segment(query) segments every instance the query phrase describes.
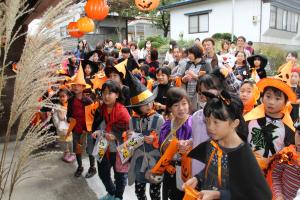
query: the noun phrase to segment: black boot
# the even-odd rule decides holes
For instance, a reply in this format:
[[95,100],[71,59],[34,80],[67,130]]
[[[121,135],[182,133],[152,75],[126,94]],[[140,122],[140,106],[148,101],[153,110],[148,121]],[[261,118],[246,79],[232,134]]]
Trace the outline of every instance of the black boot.
[[97,171],[95,167],[90,167],[87,174],[86,174],[85,178],[89,178],[93,177],[96,173]]
[[84,169],[82,166],[80,167],[78,167],[74,175],[76,177],[80,177]]

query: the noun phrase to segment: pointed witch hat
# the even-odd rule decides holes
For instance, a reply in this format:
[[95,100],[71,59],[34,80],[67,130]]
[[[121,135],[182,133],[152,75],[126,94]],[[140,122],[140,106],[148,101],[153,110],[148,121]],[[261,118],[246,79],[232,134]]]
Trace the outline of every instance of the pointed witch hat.
[[104,75],[103,77],[103,74],[96,74],[93,80],[92,78],[91,81],[93,84],[93,89],[97,89],[97,88],[101,89],[103,84],[109,79]]
[[292,62],[289,62],[280,67],[281,69],[279,73],[273,77],[261,79],[257,84],[258,89],[259,87],[260,92],[263,92],[265,88],[270,86],[278,89],[283,92],[287,95],[289,101],[294,102],[296,101],[296,95],[293,91],[291,87],[290,82],[292,67],[293,67]]
[[145,105],[154,101],[155,97],[155,95],[149,90],[139,81],[137,77],[133,76],[131,72],[130,73],[126,66],[127,60],[126,60],[115,66],[116,69],[123,74],[124,74],[124,81],[125,85],[129,86],[130,92],[130,103],[132,104],[126,107],[136,107],[140,106]]
[[127,59],[118,64],[111,67],[105,67],[104,71],[106,76],[109,77],[109,75],[113,72],[114,72],[120,75],[120,76],[122,80],[125,79],[126,73],[127,73],[126,70],[128,60]]
[[79,68],[77,72],[74,76],[74,77],[71,78],[72,81],[69,83],[71,86],[76,84],[81,85],[83,85],[87,88],[85,89],[92,87],[88,84],[87,84],[84,78],[84,74],[83,69],[81,63],[80,64]]

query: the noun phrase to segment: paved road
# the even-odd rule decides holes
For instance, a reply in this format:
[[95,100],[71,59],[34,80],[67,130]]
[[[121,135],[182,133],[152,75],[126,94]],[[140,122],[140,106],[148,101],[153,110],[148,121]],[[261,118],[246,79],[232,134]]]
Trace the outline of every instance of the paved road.
[[[14,195],[13,200],[95,200],[102,196],[106,194],[105,188],[97,175],[89,179],[84,178],[89,166],[88,158],[83,159],[84,172],[82,177],[76,179],[73,175],[76,169],[76,162],[72,164],[65,163],[61,159],[61,155],[57,155],[54,159],[46,161],[40,162],[34,162],[31,168],[32,170],[29,175],[31,178],[21,183],[17,186],[16,191]],[[124,196],[124,200],[136,200],[134,190],[134,186],[128,187],[127,185]]]

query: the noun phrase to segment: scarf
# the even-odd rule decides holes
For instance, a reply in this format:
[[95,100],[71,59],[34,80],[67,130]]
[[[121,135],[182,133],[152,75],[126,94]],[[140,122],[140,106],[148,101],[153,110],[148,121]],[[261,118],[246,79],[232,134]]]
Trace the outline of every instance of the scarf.
[[[106,105],[103,105],[103,115],[106,125],[105,131],[107,132],[111,132],[113,129],[117,129],[120,131],[126,131],[128,127],[129,119],[130,117],[126,109],[123,105],[117,102],[114,106],[111,112],[109,113]],[[126,118],[123,117],[126,116]],[[127,113],[125,113],[126,111]]]

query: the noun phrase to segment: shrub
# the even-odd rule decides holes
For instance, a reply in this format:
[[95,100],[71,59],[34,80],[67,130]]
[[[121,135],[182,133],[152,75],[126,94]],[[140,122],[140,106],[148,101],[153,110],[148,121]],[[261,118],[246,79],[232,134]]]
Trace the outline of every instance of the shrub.
[[[232,34],[230,33],[214,33],[216,34],[212,35],[212,38],[216,40],[223,40],[221,39],[231,41],[231,38]],[[236,41],[237,39],[238,38],[234,35],[233,37],[233,41]]]
[[138,47],[141,49],[145,47],[144,46],[145,42],[149,40],[150,42],[151,40],[152,46],[153,48],[157,48],[157,49],[164,45],[168,44],[169,42],[168,38],[164,38],[159,35],[155,36],[150,36],[145,39],[146,40],[142,40],[138,43]]
[[145,44],[146,41],[144,40],[140,40],[140,42],[138,44],[138,48],[140,49],[144,48]]
[[162,44],[155,41],[153,42],[152,43],[152,48],[158,49],[158,48],[162,46]]
[[177,40],[177,44],[182,48],[188,48],[194,45],[194,40],[179,40],[178,42]]

